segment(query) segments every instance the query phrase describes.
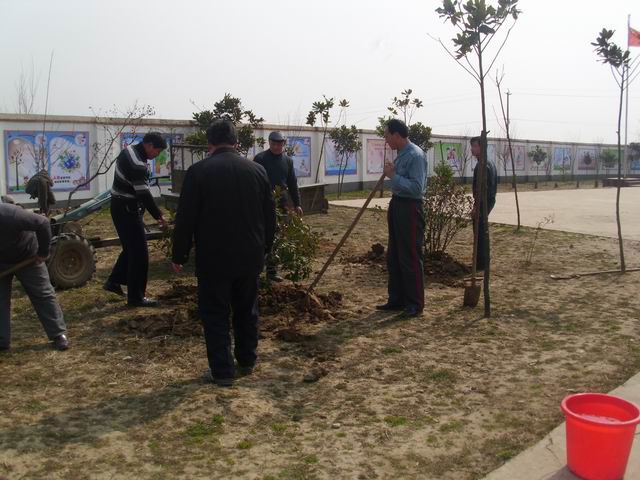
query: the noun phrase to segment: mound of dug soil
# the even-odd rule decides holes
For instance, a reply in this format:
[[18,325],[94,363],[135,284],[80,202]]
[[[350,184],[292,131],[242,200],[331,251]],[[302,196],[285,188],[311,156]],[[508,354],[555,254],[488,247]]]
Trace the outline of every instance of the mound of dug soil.
[[386,263],[386,253],[384,245],[376,243],[372,244],[370,250],[366,253],[362,255],[350,257],[345,260],[348,263],[368,264],[373,265],[382,265]]
[[427,277],[427,281],[444,284],[449,286],[460,287],[464,285],[463,278],[470,274],[470,268],[459,262],[449,255],[445,253],[436,253],[425,256],[424,267]]
[[[470,274],[470,269],[465,265],[459,262],[449,255],[445,253],[425,254],[424,265],[424,269],[427,276],[427,281],[452,286],[459,287],[463,286],[463,278]],[[384,245],[376,243],[371,246],[369,251],[361,255],[346,258],[343,262],[365,265],[379,266],[384,267],[386,263],[386,253]]]
[[[263,333],[268,332],[286,341],[299,341],[304,337],[299,330],[303,325],[332,320],[342,301],[342,295],[336,291],[325,295],[308,295],[302,287],[286,284],[273,286],[259,292],[260,320],[260,329]],[[169,290],[158,296],[162,304],[162,309],[147,315],[141,315],[120,320],[116,327],[127,332],[134,332],[149,338],[161,336],[175,336],[182,337],[202,335],[202,327],[197,311],[197,286],[177,281],[173,281]]]

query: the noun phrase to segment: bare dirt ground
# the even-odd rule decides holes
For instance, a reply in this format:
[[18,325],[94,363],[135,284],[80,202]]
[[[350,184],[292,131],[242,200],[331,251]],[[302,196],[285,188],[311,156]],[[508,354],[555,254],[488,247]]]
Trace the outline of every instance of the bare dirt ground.
[[[529,267],[523,263],[534,234],[528,228],[517,234],[512,227],[497,226],[491,229],[494,247],[493,318],[482,319],[482,309],[461,309],[463,293],[454,261],[440,259],[429,267],[425,317],[407,320],[374,311],[374,306],[386,299],[386,274],[382,256],[368,253],[375,242],[386,246],[386,223],[380,212],[368,212],[319,287],[317,303],[309,308],[291,284],[262,295],[264,324],[259,350],[259,365],[252,376],[239,379],[233,389],[221,389],[200,380],[207,359],[192,305],[194,279],[189,273],[173,278],[160,250],[152,248],[150,293],[165,298],[163,310],[126,310],[120,299],[100,289],[119,249],[99,249],[97,277],[85,288],[59,292],[74,345],[68,353],[51,351],[26,297],[16,288],[13,307],[13,350],[0,354],[0,475],[11,479],[141,479],[206,478],[281,479],[371,478],[478,479],[536,441],[561,421],[560,400],[572,391],[610,391],[640,369],[638,272],[553,282],[548,275],[616,267],[616,240],[542,230]],[[329,214],[307,218],[323,237],[318,269],[357,212],[353,209],[332,208]],[[456,261],[470,264],[469,230],[458,237],[449,252]],[[92,234],[110,231],[109,216],[101,212],[86,229]],[[640,265],[640,243],[627,242],[628,265]]]

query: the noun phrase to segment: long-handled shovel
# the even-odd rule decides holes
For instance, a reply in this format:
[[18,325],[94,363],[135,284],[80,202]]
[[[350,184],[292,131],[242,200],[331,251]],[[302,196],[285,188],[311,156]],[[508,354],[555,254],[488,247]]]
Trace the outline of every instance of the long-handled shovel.
[[14,265],[8,269],[4,271],[0,272],[0,278],[7,276],[16,272],[36,262],[37,258],[35,257],[31,257],[24,260]]
[[367,199],[356,216],[338,244],[337,244],[332,253],[321,269],[308,289],[306,294],[311,294],[334,259],[350,235],[364,213],[376,192],[383,184],[385,177],[384,173],[378,181],[369,195]]

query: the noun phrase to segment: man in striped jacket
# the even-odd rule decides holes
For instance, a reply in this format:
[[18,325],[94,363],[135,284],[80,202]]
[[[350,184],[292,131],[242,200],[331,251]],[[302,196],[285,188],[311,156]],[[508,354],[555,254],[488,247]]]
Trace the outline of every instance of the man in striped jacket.
[[166,228],[166,223],[152,196],[148,183],[149,175],[146,161],[156,158],[168,145],[160,133],[152,132],[146,134],[141,143],[127,146],[119,155],[116,161],[111,203],[111,215],[122,245],[122,251],[109,277],[104,286],[105,290],[124,296],[122,285],[127,285],[128,305],[134,307],[141,306],[154,307],[158,301],[145,297],[146,290],[149,258],[143,216],[145,209],[158,221],[161,228]]

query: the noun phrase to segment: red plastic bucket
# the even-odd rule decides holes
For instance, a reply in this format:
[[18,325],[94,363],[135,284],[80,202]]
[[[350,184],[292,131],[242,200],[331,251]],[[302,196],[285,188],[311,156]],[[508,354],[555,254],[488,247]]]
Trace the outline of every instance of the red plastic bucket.
[[576,475],[586,480],[621,480],[624,476],[636,428],[640,421],[640,408],[632,403],[617,397],[603,394],[586,393],[567,396],[560,404],[566,419],[566,439],[568,468]]

